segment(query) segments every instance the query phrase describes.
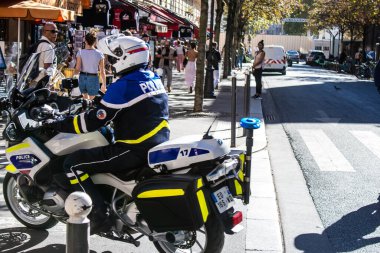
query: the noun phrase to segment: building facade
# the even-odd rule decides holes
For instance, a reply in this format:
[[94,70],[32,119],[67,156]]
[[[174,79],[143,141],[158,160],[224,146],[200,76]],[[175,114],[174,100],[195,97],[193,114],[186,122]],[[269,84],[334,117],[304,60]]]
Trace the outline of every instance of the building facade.
[[150,2],[171,10],[177,14],[178,15],[187,19],[191,21],[197,25],[199,25],[200,12],[200,8],[201,0],[150,0]]

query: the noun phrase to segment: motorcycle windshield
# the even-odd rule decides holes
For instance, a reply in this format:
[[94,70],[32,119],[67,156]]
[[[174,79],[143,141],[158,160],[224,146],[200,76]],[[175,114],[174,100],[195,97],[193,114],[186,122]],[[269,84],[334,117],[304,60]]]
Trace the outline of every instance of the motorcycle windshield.
[[[43,78],[48,75],[51,79],[55,79],[56,76],[63,77],[60,75],[60,71],[64,66],[64,62],[69,55],[69,51],[66,44],[60,43],[53,49],[49,49],[55,51],[55,59],[53,65],[47,69],[44,69],[43,66],[39,66],[40,57],[42,53],[46,52],[46,51],[39,53],[34,53],[30,55],[23,68],[20,73],[20,75],[16,83],[16,88],[21,92],[26,89],[32,88],[36,87],[37,83]],[[45,82],[44,86],[39,86],[39,88],[49,88],[50,82]]]
[[40,74],[35,72],[37,71],[40,72],[39,65],[39,57],[41,53],[33,53],[29,58],[20,73],[20,75],[16,83],[16,88],[20,91],[22,91],[30,87],[35,75],[38,74],[36,75]]

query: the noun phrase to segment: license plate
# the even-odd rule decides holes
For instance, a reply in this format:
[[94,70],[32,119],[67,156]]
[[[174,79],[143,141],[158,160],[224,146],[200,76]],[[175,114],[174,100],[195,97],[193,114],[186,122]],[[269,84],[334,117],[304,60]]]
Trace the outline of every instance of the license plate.
[[225,186],[213,193],[212,194],[212,198],[216,205],[219,212],[220,213],[222,213],[233,206],[234,205],[234,201],[233,197],[230,192],[227,186]]

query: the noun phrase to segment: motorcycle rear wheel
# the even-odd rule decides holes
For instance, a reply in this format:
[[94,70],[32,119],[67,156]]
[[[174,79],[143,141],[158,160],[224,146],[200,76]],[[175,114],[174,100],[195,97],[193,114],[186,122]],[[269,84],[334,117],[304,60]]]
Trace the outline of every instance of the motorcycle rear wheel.
[[[196,241],[191,249],[182,249],[170,243],[166,242],[154,242],[155,246],[160,253],[218,253],[222,252],[224,244],[224,229],[222,224],[220,220],[214,215],[210,215],[206,223],[200,229],[196,231]],[[197,240],[200,235],[205,238],[201,242]]]
[[7,173],[4,179],[3,184],[3,192],[5,201],[8,208],[14,217],[21,223],[27,227],[34,229],[47,229],[51,228],[59,222],[53,217],[47,216],[37,211],[32,209],[28,203],[23,199],[19,192],[17,184],[15,179],[12,174]]

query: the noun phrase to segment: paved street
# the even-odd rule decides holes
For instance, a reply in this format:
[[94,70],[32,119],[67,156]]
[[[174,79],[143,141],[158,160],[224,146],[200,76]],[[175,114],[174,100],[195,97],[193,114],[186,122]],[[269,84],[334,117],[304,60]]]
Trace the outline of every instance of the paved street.
[[[263,105],[266,120],[269,143],[278,141],[275,137],[275,125],[281,123],[293,150],[296,159],[301,169],[313,201],[323,225],[320,233],[306,233],[298,234],[291,230],[300,229],[296,221],[294,226],[290,224],[300,218],[299,211],[303,206],[289,208],[292,201],[296,203],[297,193],[295,190],[286,200],[279,197],[280,210],[283,218],[284,233],[286,248],[290,252],[296,251],[305,252],[321,252],[309,246],[316,245],[327,235],[334,252],[379,252],[380,242],[380,232],[377,227],[380,225],[379,204],[377,199],[379,195],[380,157],[380,132],[379,128],[380,116],[380,97],[372,81],[358,81],[355,76],[343,75],[321,69],[314,69],[307,66],[294,64],[286,77],[272,74],[265,76],[266,89],[270,91]],[[284,173],[292,173],[292,169],[283,164],[279,167],[272,162],[277,191],[282,195],[286,191],[283,187]],[[270,153],[274,156],[279,155],[269,148]],[[296,238],[286,237],[293,233]]]

